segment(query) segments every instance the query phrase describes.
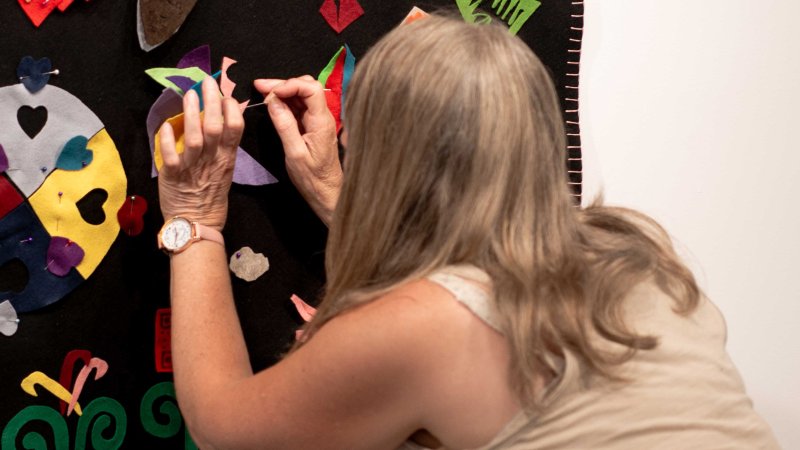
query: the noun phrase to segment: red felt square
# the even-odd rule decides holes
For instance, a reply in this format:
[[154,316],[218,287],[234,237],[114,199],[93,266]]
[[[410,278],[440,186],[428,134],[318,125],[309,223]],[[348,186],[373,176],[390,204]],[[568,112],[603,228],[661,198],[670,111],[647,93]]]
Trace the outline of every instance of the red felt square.
[[0,219],[24,202],[24,198],[10,181],[4,176],[0,176]]

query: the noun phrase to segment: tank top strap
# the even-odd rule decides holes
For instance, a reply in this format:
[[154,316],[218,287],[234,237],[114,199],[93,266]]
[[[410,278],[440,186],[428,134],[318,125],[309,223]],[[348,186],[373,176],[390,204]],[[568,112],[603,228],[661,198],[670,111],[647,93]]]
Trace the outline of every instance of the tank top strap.
[[470,265],[460,265],[458,266],[447,266],[427,276],[427,279],[439,285],[451,293],[455,298],[475,315],[497,331],[502,333],[492,299],[490,291],[491,287],[491,278],[482,270]]

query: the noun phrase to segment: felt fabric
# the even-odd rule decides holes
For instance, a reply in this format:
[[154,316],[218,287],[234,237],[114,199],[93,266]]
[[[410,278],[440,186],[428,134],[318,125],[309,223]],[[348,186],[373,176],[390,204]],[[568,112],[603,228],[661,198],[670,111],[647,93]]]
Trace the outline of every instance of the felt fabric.
[[[222,63],[220,85],[220,89],[224,97],[229,97],[233,98],[233,94],[236,84],[228,77],[227,72],[231,65],[238,63],[237,61],[227,57],[224,57]],[[250,102],[248,99],[247,101],[240,103],[240,111],[244,112]]]
[[0,302],[0,334],[7,336],[11,336],[15,334],[18,328],[19,320],[16,311],[8,300]]
[[[276,183],[278,180],[254,159],[242,149],[239,147],[237,150],[236,160],[234,168],[233,181],[234,183],[246,185],[263,185]],[[184,127],[183,114],[182,112],[166,120],[172,126],[175,138],[176,152],[181,155],[185,150],[184,143]],[[153,140],[153,161],[155,170],[159,171],[163,165],[163,158],[161,152],[160,134],[157,130]],[[164,109],[167,108],[166,104],[169,100],[166,99]],[[201,119],[204,114],[201,112]]]
[[[77,349],[68,352],[63,361],[60,373],[59,382],[65,389],[70,390],[72,387],[73,376],[75,367],[77,362],[81,361],[84,366],[89,364],[89,363],[92,358],[91,352],[87,350]],[[60,403],[60,412],[63,416],[65,413],[69,402],[62,401]]]
[[137,4],[137,29],[140,45],[143,50],[149,51],[163,43],[178,31],[197,2],[197,0],[173,0],[169,1],[159,0],[139,0]]
[[185,92],[191,89],[195,85],[195,81],[187,77],[183,76],[167,76],[166,79],[173,84],[178,87],[180,91]]
[[56,164],[56,169],[74,171],[83,169],[91,163],[93,159],[93,151],[87,147],[88,139],[83,136],[76,136],[66,142],[59,155]]
[[52,273],[57,276],[62,277],[67,275],[71,269],[75,267],[83,260],[85,253],[79,245],[64,237],[53,236],[48,247],[46,268]]
[[147,74],[154,80],[166,88],[171,89],[178,93],[179,95],[183,95],[186,92],[167,78],[177,76],[188,78],[196,83],[200,82],[209,75],[209,74],[196,67],[190,67],[181,69],[177,68],[153,68],[145,70],[146,75]]
[[408,24],[420,19],[422,19],[429,16],[429,14],[423,10],[416,6],[415,5],[412,9],[403,20],[401,24]]
[[22,292],[0,292],[0,298],[9,300],[18,313],[24,313],[36,310],[58,301],[85,280],[76,269],[71,269],[65,277],[56,276],[46,269],[47,263],[47,251],[50,241],[50,236],[39,221],[30,205],[23,203],[0,220],[0,265],[15,259],[19,260],[27,267],[28,277],[28,282]]
[[268,258],[261,253],[256,253],[249,247],[246,246],[235,252],[231,257],[229,265],[231,271],[239,278],[249,282],[254,281],[268,271],[269,267],[269,263]]
[[466,22],[474,23],[488,23],[492,21],[492,16],[482,11],[490,8],[496,13],[496,18],[506,23],[509,27],[509,31],[512,35],[516,35],[522,27],[539,8],[542,2],[535,0],[493,1],[491,5],[487,3],[483,6],[484,0],[455,0],[458,8]]
[[0,218],[4,217],[8,213],[24,202],[24,199],[6,176],[0,176]]
[[[328,64],[323,70],[318,78],[325,88],[328,89],[325,93],[328,106],[336,122],[338,132],[342,126],[342,116],[343,94],[345,71],[348,51],[346,47],[341,47]],[[350,65],[354,66],[355,63],[354,58]]]
[[132,195],[127,197],[117,213],[117,219],[121,229],[125,233],[129,236],[137,236],[144,230],[144,214],[147,212],[148,206],[146,199],[138,195]]
[[47,5],[42,5],[42,2],[36,0],[28,2],[25,0],[18,0],[19,4],[25,13],[36,27],[39,27],[58,5],[58,1],[51,0]]
[[8,163],[8,159],[5,153],[5,151],[1,143],[0,146],[0,172],[5,172],[8,168],[9,167]]
[[155,148],[156,150],[155,139],[156,135],[162,124],[168,119],[182,113],[182,97],[177,93],[170,89],[165,89],[150,108],[146,121],[146,128],[149,140],[151,157],[153,161],[151,172],[151,177],[155,177],[159,174],[155,162]]
[[[93,149],[94,159],[91,164],[78,171],[66,171],[58,170],[52,173],[36,193],[29,198],[30,203],[44,226],[52,236],[65,236],[79,245],[85,252],[85,258],[76,268],[85,279],[92,273],[103,258],[116,238],[120,228],[115,216],[126,198],[127,181],[116,146],[106,131],[102,130],[89,140],[88,146]],[[106,220],[98,225],[89,224],[83,219],[77,206],[77,202],[94,189],[101,189],[107,192],[108,197],[102,207]]]
[[324,18],[327,23],[339,34],[353,22],[364,14],[364,10],[357,0],[339,0],[339,4],[338,9],[334,0],[325,0],[320,8],[319,12]]
[[298,313],[305,322],[311,321],[316,313],[316,309],[308,304],[297,295],[293,294],[290,298],[294,305]]
[[[99,119],[77,98],[60,88],[50,85],[46,86],[35,94],[30,92],[21,84],[17,84],[0,88],[0,136],[9,164],[8,175],[17,187],[27,197],[37,190],[49,173],[54,170],[57,158],[64,144],[76,135],[93,136],[104,127]],[[39,133],[33,139],[28,136],[18,123],[17,112],[23,106],[47,108],[47,121]]]
[[90,362],[82,368],[76,379],[72,390],[71,399],[68,404],[67,415],[68,417],[76,409],[77,403],[83,388],[89,376],[94,369],[95,375],[93,380],[98,380],[104,376],[108,370],[108,363],[100,358],[91,358]]
[[30,56],[24,56],[17,69],[17,77],[22,83],[31,93],[35,93],[42,89],[48,83],[52,69],[51,61],[47,58],[43,58],[36,60]]
[[[71,402],[72,398],[72,394],[57,382],[49,377],[45,374],[39,371],[35,371],[23,379],[20,385],[23,391],[34,397],[38,397],[38,394],[36,390],[37,385],[41,387],[63,401]],[[80,416],[83,412],[79,404],[75,402],[74,407],[75,412]]]
[[207,74],[211,74],[211,60],[210,45],[204,45],[190,51],[182,57],[176,66],[177,68],[182,69],[196,67],[202,70]]
[[163,373],[172,373],[171,334],[171,308],[161,308],[156,310],[155,329],[155,340],[154,338],[155,347],[154,351],[156,372]]

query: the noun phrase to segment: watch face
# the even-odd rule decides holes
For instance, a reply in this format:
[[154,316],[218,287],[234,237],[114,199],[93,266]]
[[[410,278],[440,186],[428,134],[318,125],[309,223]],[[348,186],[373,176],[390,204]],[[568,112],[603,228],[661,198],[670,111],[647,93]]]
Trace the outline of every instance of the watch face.
[[192,228],[190,222],[181,218],[176,218],[168,222],[164,227],[161,238],[163,244],[166,249],[173,251],[177,250],[183,247],[191,240]]

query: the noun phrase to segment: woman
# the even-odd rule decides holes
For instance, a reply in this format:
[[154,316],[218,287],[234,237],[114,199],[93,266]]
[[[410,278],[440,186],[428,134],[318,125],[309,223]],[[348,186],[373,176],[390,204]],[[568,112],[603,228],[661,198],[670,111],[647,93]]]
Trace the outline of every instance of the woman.
[[296,186],[330,228],[326,259],[328,285],[317,314],[292,352],[278,364],[257,374],[252,372],[233,302],[224,247],[218,234],[225,223],[233,160],[244,122],[233,99],[219,100],[217,85],[210,78],[203,83],[205,114],[201,120],[197,95],[190,91],[184,99],[186,152],[178,156],[170,126],[162,130],[163,169],[158,181],[165,220],[180,216],[203,225],[211,237],[183,247],[174,243],[178,232],[161,232],[172,252],[173,354],[177,397],[191,433],[201,448],[354,449],[429,448],[778,448],[768,427],[754,412],[737,373],[724,350],[725,326],[719,311],[700,293],[690,271],[678,260],[663,229],[634,211],[598,206],[578,210],[571,202],[564,167],[564,135],[558,101],[545,69],[525,45],[500,27],[467,25],[452,19],[434,17],[394,30],[372,48],[355,72],[346,103],[344,178],[338,158],[335,127],[319,84],[310,77],[256,81],[284,147],[288,172]]

